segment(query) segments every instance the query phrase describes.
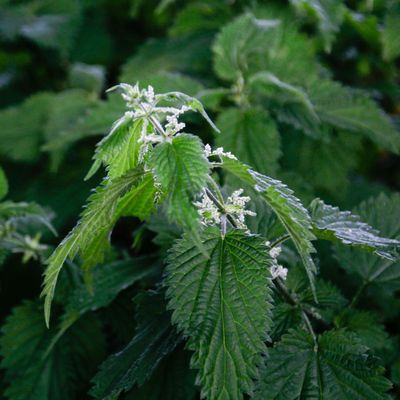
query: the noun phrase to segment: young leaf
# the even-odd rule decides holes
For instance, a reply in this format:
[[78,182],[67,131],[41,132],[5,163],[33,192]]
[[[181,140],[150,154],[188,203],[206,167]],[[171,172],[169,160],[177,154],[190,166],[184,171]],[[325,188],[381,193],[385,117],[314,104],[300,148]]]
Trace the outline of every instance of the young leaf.
[[197,218],[197,211],[193,205],[193,199],[195,195],[199,193],[206,184],[207,177],[209,173],[209,164],[207,159],[205,158],[202,144],[198,137],[186,134],[182,134],[173,138],[171,143],[167,142],[157,145],[154,149],[151,160],[154,170],[156,179],[161,185],[166,194],[167,210],[170,219],[186,227],[192,227]]
[[87,270],[92,266],[103,261],[105,251],[108,247],[108,236],[118,218],[115,212],[118,200],[133,187],[139,184],[144,175],[142,169],[135,169],[130,171],[123,176],[110,182],[105,181],[89,198],[89,202],[87,207],[83,213],[81,219],[76,226],[61,243],[48,260],[48,266],[45,272],[44,279],[44,287],[41,295],[45,297],[45,313],[46,323],[49,324],[50,310],[52,300],[59,273],[64,263],[68,257],[73,259],[80,250],[84,261],[84,268]]
[[174,310],[172,320],[189,338],[188,347],[195,352],[191,364],[199,370],[198,381],[202,388],[202,396],[211,399],[237,400],[242,399],[242,392],[253,393],[253,380],[257,375],[257,367],[262,360],[262,356],[266,351],[265,341],[270,323],[269,317],[271,306],[268,266],[269,258],[263,238],[247,235],[241,231],[230,231],[223,237],[217,228],[209,228],[200,234],[202,243],[210,258],[205,257],[188,235],[176,243],[169,254],[166,281],[169,308]]
[[255,400],[270,400],[275,399],[296,400],[300,399],[349,400],[382,400],[391,398],[386,393],[391,387],[390,382],[382,376],[383,368],[378,366],[376,360],[366,352],[367,348],[362,345],[354,335],[342,330],[327,331],[318,338],[318,342],[314,343],[311,335],[304,331],[293,331],[285,335],[280,343],[270,351],[270,355],[263,373]]
[[77,322],[56,341],[55,345],[50,346],[58,332],[46,329],[43,319],[43,309],[33,302],[26,302],[16,307],[8,318],[2,329],[2,335],[0,341],[0,352],[3,359],[0,366],[6,370],[6,379],[10,383],[4,394],[11,400],[69,400],[78,397],[97,365],[104,357],[105,341],[100,325],[97,320],[89,316]]
[[122,176],[127,171],[136,167],[138,163],[140,145],[138,142],[143,128],[144,120],[139,119],[132,123],[132,118],[127,113],[115,122],[109,134],[98,143],[94,158],[95,162],[85,178],[88,179],[95,174],[102,163],[108,168],[108,175],[111,179]]
[[313,232],[319,238],[329,240],[337,240],[347,245],[357,246],[363,248],[383,257],[390,259],[396,259],[400,245],[400,241],[397,240],[380,237],[378,232],[366,223],[362,222],[359,216],[347,211],[340,211],[339,208],[328,205],[319,199],[314,199],[310,205],[310,210],[314,227]]
[[97,399],[108,400],[115,399],[121,392],[130,390],[135,384],[142,385],[152,374],[164,357],[170,354],[179,343],[181,339],[180,338],[170,324],[170,315],[165,312],[162,296],[158,293],[154,293],[148,292],[137,297],[136,300],[139,304],[138,321],[138,327],[135,335],[127,346],[119,352],[110,356],[100,367],[99,371],[93,379],[94,385],[91,394]]
[[241,110],[232,108],[226,110],[220,114],[216,124],[221,130],[221,135],[217,135],[216,145],[222,146],[225,150],[230,151],[237,156],[240,160],[251,165],[259,172],[272,174],[276,172],[278,168],[278,160],[281,154],[280,147],[280,137],[274,122],[264,110],[260,109],[255,109]]
[[178,102],[181,106],[185,106],[190,107],[194,111],[199,112],[201,115],[217,133],[219,130],[215,125],[206,112],[202,103],[196,98],[183,93],[173,91],[175,92],[169,92],[157,95],[155,96],[158,101],[174,102],[174,103]]

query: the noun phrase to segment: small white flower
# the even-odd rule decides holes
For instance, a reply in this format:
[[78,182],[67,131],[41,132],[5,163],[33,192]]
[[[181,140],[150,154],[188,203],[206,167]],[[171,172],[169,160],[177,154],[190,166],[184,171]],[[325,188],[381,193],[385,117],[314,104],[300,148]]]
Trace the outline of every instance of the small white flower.
[[217,149],[213,150],[209,144],[206,144],[205,149],[205,153],[206,157],[215,156],[217,156],[221,158],[222,156],[235,160],[237,160],[237,157],[230,152],[225,152],[223,148],[224,147],[218,147]]
[[287,275],[288,271],[286,267],[285,269],[282,265],[276,263],[272,265],[271,270],[270,269],[272,279],[280,278],[284,280],[286,280]]
[[204,151],[205,155],[207,158],[210,157],[211,153],[212,155],[212,150],[210,145],[208,144],[207,143],[204,147]]
[[165,126],[167,135],[172,136],[183,129],[186,125],[185,123],[180,123],[178,120],[177,116],[174,114],[170,116],[165,117],[168,123]]
[[230,152],[225,152],[223,148],[224,147],[218,147],[217,149],[213,151],[212,155],[220,156],[224,156],[231,159],[236,160],[237,160],[237,157]]
[[194,205],[198,208],[198,212],[201,218],[201,223],[204,225],[210,225],[219,224],[220,220],[221,214],[217,207],[207,195],[204,191],[202,198],[200,202],[195,202]]
[[226,211],[230,214],[236,217],[238,223],[238,227],[241,228],[246,229],[245,220],[246,215],[252,216],[256,216],[256,213],[250,210],[245,210],[246,203],[250,201],[250,197],[246,196],[241,196],[243,189],[240,189],[233,192],[231,196],[228,197],[225,207]]
[[282,250],[283,249],[279,246],[278,246],[271,248],[269,252],[270,256],[273,258],[277,258],[280,254]]

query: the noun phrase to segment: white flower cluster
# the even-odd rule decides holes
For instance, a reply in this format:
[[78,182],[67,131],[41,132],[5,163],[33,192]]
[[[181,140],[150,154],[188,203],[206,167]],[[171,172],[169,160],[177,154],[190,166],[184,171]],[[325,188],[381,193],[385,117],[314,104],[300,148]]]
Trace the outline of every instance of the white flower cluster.
[[204,191],[201,201],[194,203],[201,217],[201,222],[205,225],[212,225],[220,223],[222,214],[230,214],[236,221],[238,228],[247,229],[245,222],[245,215],[255,216],[257,214],[250,210],[245,209],[247,201],[250,201],[250,197],[245,196],[241,196],[243,189],[239,189],[232,193],[228,198],[224,205],[223,203],[224,210],[220,210],[208,196]]
[[151,112],[151,111],[155,105],[155,95],[153,87],[149,85],[147,89],[140,90],[138,83],[133,86],[128,84],[123,83],[118,86],[124,91],[121,95],[125,101],[128,108],[134,109],[137,117],[142,116],[147,112]]
[[288,271],[286,267],[285,269],[282,265],[276,263],[272,265],[271,270],[270,269],[272,279],[275,279],[280,278],[284,280],[286,279]]
[[[161,107],[157,106],[159,99],[155,94],[152,86],[148,86],[147,89],[140,90],[138,84],[132,85],[121,83],[118,87],[122,89],[122,97],[125,101],[128,108],[133,109],[132,111],[127,111],[121,121],[121,123],[128,119],[135,120],[133,119],[143,118],[141,134],[138,142],[142,144],[139,156],[141,160],[152,144],[164,142],[170,142],[173,136],[182,130],[185,126],[184,122],[179,122],[179,116],[193,108],[184,105],[180,108],[172,107]],[[165,119],[165,126],[158,120],[161,115],[161,121]]]
[[206,144],[204,149],[205,155],[207,158],[211,156],[220,156],[218,157],[224,156],[231,159],[237,160],[237,157],[230,152],[225,152],[223,148],[224,147],[218,147],[217,149],[213,150],[209,144]]
[[241,196],[243,189],[240,189],[233,192],[231,196],[228,197],[225,207],[226,212],[232,215],[236,218],[239,228],[247,229],[245,222],[245,216],[247,215],[252,216],[256,216],[256,213],[250,210],[245,210],[246,204],[250,201],[250,197],[246,196]]
[[200,202],[195,202],[194,204],[198,209],[201,219],[201,223],[204,225],[210,225],[219,224],[221,219],[221,213],[213,202],[208,196],[206,192],[204,191],[202,198]]
[[[272,261],[272,265],[270,270],[272,279],[275,279],[280,278],[284,280],[286,279],[288,271],[287,268],[283,267],[282,265],[278,264],[277,259],[279,256],[282,250],[281,246],[277,246],[270,248],[269,253],[269,254],[273,260]],[[266,244],[269,248],[271,243],[267,240]]]

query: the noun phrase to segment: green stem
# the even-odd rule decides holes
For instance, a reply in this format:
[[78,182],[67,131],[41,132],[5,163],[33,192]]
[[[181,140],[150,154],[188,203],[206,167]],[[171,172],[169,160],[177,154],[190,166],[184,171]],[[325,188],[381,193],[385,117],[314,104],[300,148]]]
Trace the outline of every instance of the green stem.
[[370,282],[368,281],[364,281],[363,283],[358,289],[351,302],[348,307],[348,309],[354,308],[355,304],[356,305],[360,298],[363,292]]
[[[314,331],[308,315],[307,314],[307,310],[303,309],[303,308],[299,301],[292,296],[286,288],[284,283],[280,278],[276,278],[274,281],[278,289],[285,300],[290,304],[300,309],[303,320],[312,337],[315,344],[317,345],[317,339],[316,335]],[[309,316],[314,317],[314,314]]]
[[288,234],[286,234],[278,238],[273,242],[271,243],[270,247],[273,248],[284,242],[289,239],[290,239],[290,235]]

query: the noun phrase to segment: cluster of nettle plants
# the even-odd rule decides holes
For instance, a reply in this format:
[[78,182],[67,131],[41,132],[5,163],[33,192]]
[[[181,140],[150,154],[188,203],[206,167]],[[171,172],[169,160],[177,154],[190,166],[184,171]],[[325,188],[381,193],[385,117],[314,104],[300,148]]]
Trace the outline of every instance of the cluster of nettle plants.
[[[46,323],[50,324],[50,311],[62,267],[80,253],[85,284],[76,287],[63,302],[65,310],[56,332],[35,361],[48,363],[44,373],[52,374],[51,355],[65,334],[84,314],[108,305],[120,290],[136,282],[152,288],[136,295],[137,317],[136,334],[126,347],[103,362],[94,378],[91,393],[95,399],[114,399],[127,390],[132,398],[154,398],[159,380],[167,380],[168,398],[191,399],[196,397],[196,386],[205,399],[242,399],[245,393],[256,399],[385,399],[392,384],[383,376],[383,370],[356,334],[333,321],[333,316],[341,310],[343,319],[351,307],[335,287],[316,278],[318,270],[312,258],[314,239],[325,239],[360,248],[385,260],[380,268],[371,270],[367,283],[384,275],[395,259],[399,241],[382,237],[356,215],[337,209],[316,198],[306,209],[286,185],[254,170],[223,149],[204,145],[198,136],[185,132],[185,124],[180,119],[183,114],[194,111],[203,115],[214,129],[218,131],[198,100],[178,92],[155,94],[151,86],[141,90],[138,85],[119,84],[115,89],[121,91],[128,110],[113,126],[110,133],[98,144],[88,179],[104,164],[108,172],[102,183],[91,196],[79,222],[49,258],[44,285]],[[148,221],[155,214],[164,219],[157,227],[159,236],[169,233],[172,237],[159,239],[170,247],[165,261],[153,255],[91,268],[107,259],[110,233],[120,217],[133,216]],[[16,349],[12,341],[23,342],[24,324],[34,324],[31,319],[16,326],[12,322],[34,305],[27,303],[16,310],[6,326],[3,339],[15,353],[6,354],[6,365],[12,373],[16,358],[24,356],[21,348]],[[90,326],[90,320],[84,320],[79,336],[68,339],[79,341],[79,352],[94,352],[96,326]],[[23,390],[24,381],[7,388],[8,395],[16,399]],[[290,271],[281,265],[280,257],[292,259]],[[293,327],[284,336],[279,335],[288,327]],[[174,224],[175,230],[167,229],[168,223]],[[146,382],[154,378],[151,385],[146,387]]]

